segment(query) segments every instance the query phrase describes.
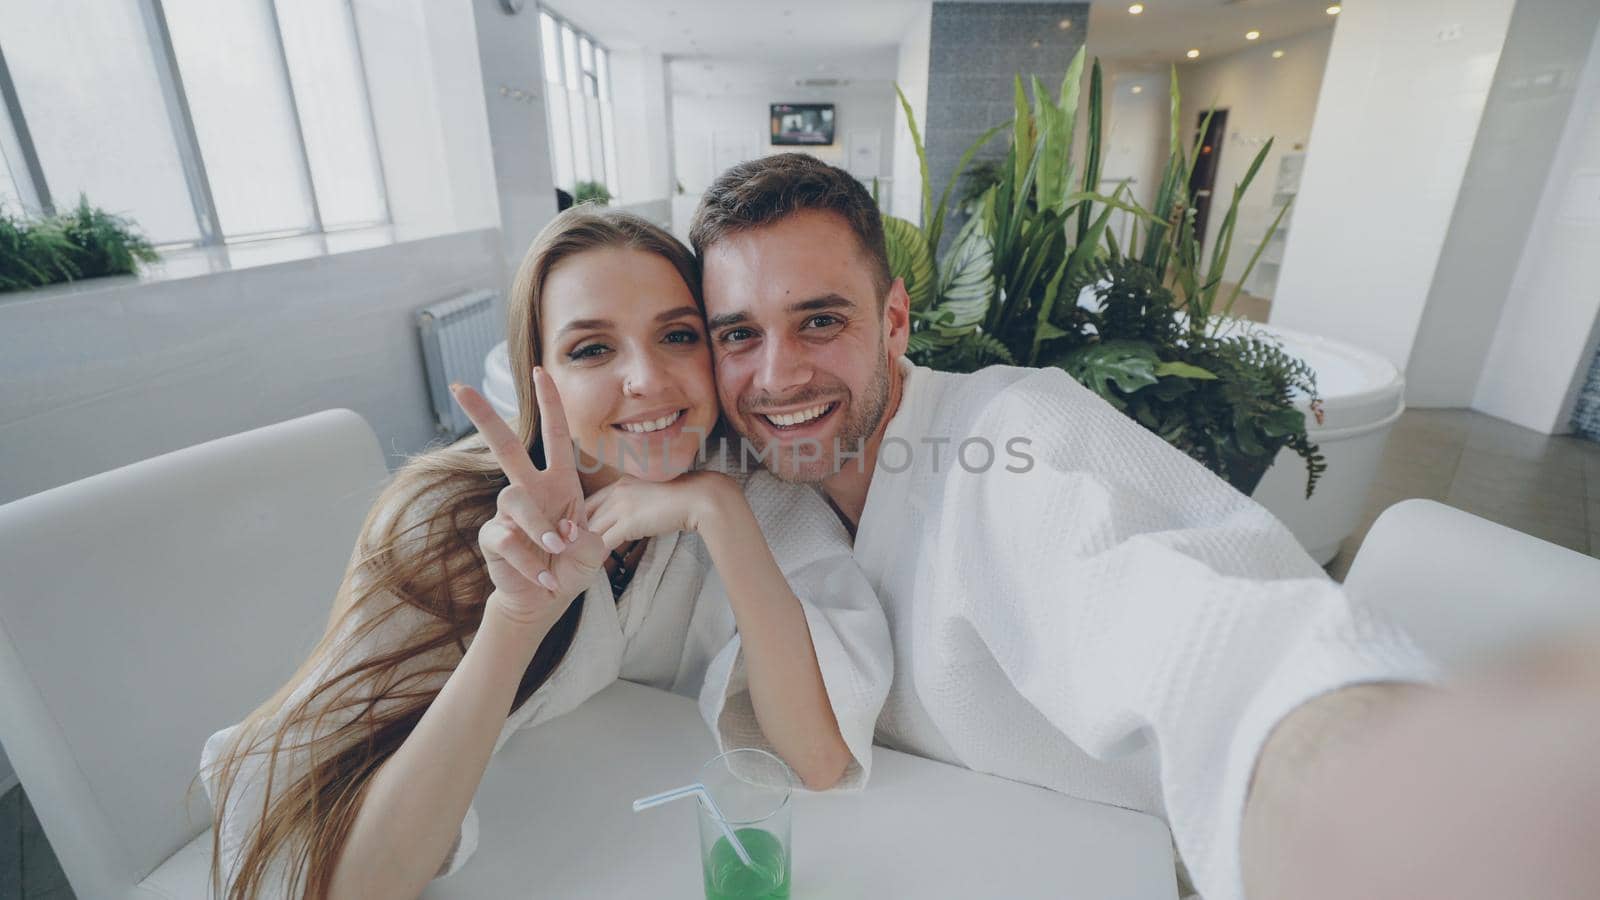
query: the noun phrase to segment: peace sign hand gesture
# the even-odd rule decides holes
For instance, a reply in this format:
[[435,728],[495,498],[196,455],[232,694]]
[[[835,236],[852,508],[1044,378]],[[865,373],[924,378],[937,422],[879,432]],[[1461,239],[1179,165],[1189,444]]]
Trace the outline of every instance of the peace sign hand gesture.
[[495,590],[487,602],[513,621],[549,629],[558,620],[576,596],[592,584],[608,553],[600,537],[588,530],[585,505],[564,410],[554,382],[542,368],[535,368],[533,375],[546,468],[537,470],[519,438],[479,392],[465,384],[452,386],[452,395],[476,426],[510,483],[497,496],[497,514],[480,529],[479,540]]

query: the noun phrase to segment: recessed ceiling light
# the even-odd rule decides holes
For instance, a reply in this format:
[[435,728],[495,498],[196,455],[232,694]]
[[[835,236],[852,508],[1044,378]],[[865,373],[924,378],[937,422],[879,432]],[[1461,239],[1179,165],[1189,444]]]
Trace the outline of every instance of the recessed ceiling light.
[[1065,18],[1058,21],[1058,29],[1063,31],[1068,30],[1072,27],[1072,19]]
[[1272,58],[1276,59],[1283,58],[1285,53],[1282,49],[1272,51]]
[[1197,49],[1191,49],[1187,51],[1186,56],[1191,59],[1198,58],[1201,52]]
[[1250,30],[1245,35],[1246,40],[1253,41],[1259,39],[1261,33],[1257,30]]
[[1136,94],[1140,94],[1143,90],[1143,86],[1135,84],[1131,88],[1131,93]]
[[1141,3],[1133,3],[1128,9],[1129,14],[1134,15],[1139,15],[1143,13],[1145,9],[1144,5]]
[[1031,40],[1031,47],[1034,49],[1038,49],[1042,46],[1042,42],[1037,39]]
[[1331,16],[1338,15],[1342,11],[1342,7],[1337,4],[1326,7],[1326,13]]

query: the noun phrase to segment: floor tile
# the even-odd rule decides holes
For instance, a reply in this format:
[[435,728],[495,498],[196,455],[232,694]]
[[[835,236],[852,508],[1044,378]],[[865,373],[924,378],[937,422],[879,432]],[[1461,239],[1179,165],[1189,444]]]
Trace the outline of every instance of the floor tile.
[[1482,414],[1472,413],[1471,427],[1466,440],[1466,449],[1486,451],[1539,463],[1546,466],[1581,473],[1588,451],[1574,438],[1549,436]]
[[19,900],[22,891],[21,882],[22,865],[21,848],[21,789],[14,787],[0,798],[0,900]]
[[1459,509],[1552,543],[1586,554],[1589,547],[1589,536],[1586,528],[1572,526],[1545,516],[1507,509],[1506,507],[1480,503],[1452,496],[1446,503]]
[[1520,521],[1535,520],[1565,529],[1587,532],[1585,501],[1578,495],[1547,492],[1527,483],[1458,477],[1443,501],[1459,508],[1468,508],[1480,515],[1500,521],[1502,517]]

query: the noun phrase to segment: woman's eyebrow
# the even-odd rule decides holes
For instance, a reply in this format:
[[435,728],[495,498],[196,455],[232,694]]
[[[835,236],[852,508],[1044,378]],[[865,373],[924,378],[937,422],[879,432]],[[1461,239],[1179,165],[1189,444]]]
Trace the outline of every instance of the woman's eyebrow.
[[575,319],[566,323],[558,330],[557,335],[574,331],[585,330],[603,330],[614,327],[614,322],[607,319]]
[[696,307],[691,305],[687,305],[666,311],[657,315],[656,320],[657,323],[666,323],[681,318],[690,317],[699,318],[701,314],[700,310]]

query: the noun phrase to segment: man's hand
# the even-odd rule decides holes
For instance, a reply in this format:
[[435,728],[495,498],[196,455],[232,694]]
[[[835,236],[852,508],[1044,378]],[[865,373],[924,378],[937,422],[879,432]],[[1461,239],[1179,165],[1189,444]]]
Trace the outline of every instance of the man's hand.
[[1547,656],[1539,670],[1502,671],[1464,690],[1450,692],[1397,685],[1368,685],[1336,691],[1304,705],[1283,720],[1262,749],[1246,811],[1241,851],[1249,900],[1369,900],[1550,898],[1557,900],[1600,897],[1600,666],[1594,663],[1600,647],[1591,642],[1587,652]]

